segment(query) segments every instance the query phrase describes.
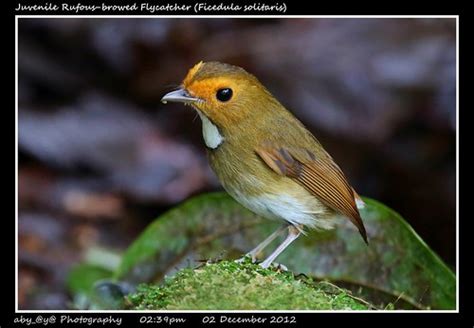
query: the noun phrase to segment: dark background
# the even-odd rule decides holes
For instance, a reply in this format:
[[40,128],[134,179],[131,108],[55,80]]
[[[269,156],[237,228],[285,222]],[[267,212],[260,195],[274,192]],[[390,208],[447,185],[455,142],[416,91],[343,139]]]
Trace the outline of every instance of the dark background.
[[102,247],[120,252],[159,214],[192,195],[221,188],[206,162],[199,120],[191,110],[181,105],[160,105],[161,96],[178,85],[190,67],[200,60],[217,60],[239,65],[256,75],[285,106],[293,111],[318,138],[332,155],[360,194],[379,200],[399,212],[451,268],[455,269],[456,131],[456,25],[454,19],[86,19],[20,18],[18,26],[19,228],[19,308],[59,309],[68,307],[68,297],[64,289],[64,279],[70,267],[88,255],[93,247]]

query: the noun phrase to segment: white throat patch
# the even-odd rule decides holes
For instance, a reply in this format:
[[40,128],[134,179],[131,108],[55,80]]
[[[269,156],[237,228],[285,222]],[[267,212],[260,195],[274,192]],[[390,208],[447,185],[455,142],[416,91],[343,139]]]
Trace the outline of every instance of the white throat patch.
[[206,146],[212,149],[216,149],[222,143],[224,139],[220,133],[217,127],[203,114],[198,110],[197,110],[202,122],[202,130],[203,136]]

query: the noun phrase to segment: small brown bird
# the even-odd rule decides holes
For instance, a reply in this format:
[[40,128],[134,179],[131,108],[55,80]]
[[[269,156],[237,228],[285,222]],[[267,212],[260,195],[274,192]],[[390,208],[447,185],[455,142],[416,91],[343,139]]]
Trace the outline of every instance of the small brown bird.
[[241,204],[253,212],[266,218],[281,220],[285,223],[280,228],[247,254],[255,261],[257,255],[276,238],[288,229],[288,236],[260,265],[267,268],[281,252],[303,232],[304,227],[322,229],[329,229],[333,227],[336,214],[341,214],[349,219],[358,229],[363,239],[367,243],[366,231],[358,210],[364,203],[349,184],[342,171],[314,136],[251,74],[239,67],[217,62],[201,62],[190,69],[180,88],[167,94],[162,98],[162,102],[180,102],[192,106],[198,113],[202,121],[202,130],[204,141],[207,147],[210,164],[226,191]]

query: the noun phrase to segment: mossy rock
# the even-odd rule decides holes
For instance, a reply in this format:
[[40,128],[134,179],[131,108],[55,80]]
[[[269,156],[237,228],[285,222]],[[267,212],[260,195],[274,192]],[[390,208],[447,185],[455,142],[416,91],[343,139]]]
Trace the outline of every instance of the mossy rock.
[[263,269],[258,265],[246,262],[240,263],[229,261],[224,261],[214,264],[205,264],[195,269],[187,268],[181,270],[172,277],[166,278],[162,285],[143,284],[138,287],[137,292],[127,297],[130,309],[139,310],[300,310],[366,310],[371,308],[370,304],[351,295],[349,291],[337,287],[327,282],[316,282],[306,276],[296,277],[292,273],[273,269]]

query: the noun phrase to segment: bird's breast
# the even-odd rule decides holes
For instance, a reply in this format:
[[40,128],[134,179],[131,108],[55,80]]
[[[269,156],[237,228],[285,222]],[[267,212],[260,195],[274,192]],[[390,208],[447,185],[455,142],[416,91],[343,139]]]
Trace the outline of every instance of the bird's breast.
[[330,229],[333,221],[328,219],[332,211],[294,180],[277,174],[272,171],[253,153],[232,148],[231,144],[225,142],[217,149],[208,151],[210,164],[225,190],[242,205],[257,214],[269,219],[280,219],[292,224],[300,224],[313,228]]

